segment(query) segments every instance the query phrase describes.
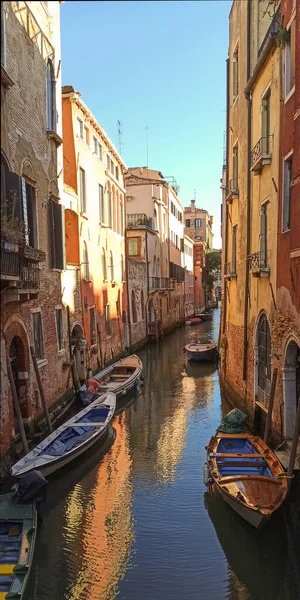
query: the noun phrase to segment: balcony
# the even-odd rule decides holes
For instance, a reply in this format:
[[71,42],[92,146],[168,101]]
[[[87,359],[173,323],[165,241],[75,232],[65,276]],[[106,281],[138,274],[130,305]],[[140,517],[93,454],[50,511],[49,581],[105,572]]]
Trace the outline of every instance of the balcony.
[[227,262],[229,263],[225,263],[224,268],[224,279],[229,280],[237,280],[236,267],[232,262]]
[[153,219],[148,217],[147,216],[146,214],[142,213],[138,213],[134,214],[128,214],[126,218],[126,225],[127,229],[146,228],[144,227],[154,230],[154,226]]
[[238,199],[239,197],[239,193],[238,188],[237,179],[231,179],[225,188],[226,200],[227,203],[231,203],[233,199]]
[[37,249],[8,242],[1,239],[1,268],[0,272],[1,280],[1,288],[6,290],[7,301],[20,301],[20,295],[28,294],[28,298],[21,297],[28,300],[30,295],[35,295],[40,288],[40,272],[39,263],[44,261],[46,257],[45,253]]
[[151,292],[159,290],[160,291],[169,289],[170,283],[170,282],[169,278],[161,277],[149,277],[149,291]]
[[250,273],[252,273],[253,277],[268,277],[270,274],[270,269],[268,265],[267,256],[267,251],[261,252],[255,252],[248,256]]
[[251,152],[251,171],[256,175],[260,174],[264,166],[271,164],[272,156],[272,144],[273,136],[268,136],[266,137],[262,137],[257,143],[254,147]]

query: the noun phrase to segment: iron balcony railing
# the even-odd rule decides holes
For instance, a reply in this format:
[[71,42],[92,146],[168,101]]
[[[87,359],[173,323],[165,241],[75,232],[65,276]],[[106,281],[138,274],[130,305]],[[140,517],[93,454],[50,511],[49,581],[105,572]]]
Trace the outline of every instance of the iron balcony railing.
[[254,166],[258,163],[266,157],[270,157],[272,149],[272,136],[270,135],[271,136],[261,137],[260,139],[255,145],[251,151],[251,168],[256,167]]
[[[10,243],[4,240],[1,240],[1,269],[0,271],[2,280],[18,281],[18,288],[29,289],[40,289],[40,273],[39,262],[45,259],[45,253],[29,247],[20,247],[16,244]],[[27,252],[30,256],[25,256]]]
[[253,253],[248,256],[250,271],[256,271],[262,269],[268,269],[267,252],[265,251],[259,251],[254,253]]
[[143,227],[147,227],[151,229],[154,229],[153,220],[152,218],[147,217],[147,215],[143,213],[137,213],[133,214],[128,214],[126,218],[127,229],[128,228]]
[[169,289],[169,282],[170,282],[169,278],[163,277],[149,277],[149,289],[150,291],[157,290],[162,290]]
[[226,194],[226,198],[228,198],[234,196],[238,196],[238,183],[236,178],[234,178],[229,181],[225,188]]

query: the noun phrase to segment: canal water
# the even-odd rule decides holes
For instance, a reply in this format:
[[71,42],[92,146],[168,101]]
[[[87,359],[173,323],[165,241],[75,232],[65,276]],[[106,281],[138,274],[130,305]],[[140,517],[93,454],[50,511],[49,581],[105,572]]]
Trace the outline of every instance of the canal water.
[[192,327],[179,328],[158,344],[150,344],[138,353],[144,364],[145,381],[140,397],[132,397],[117,413],[104,444],[50,479],[48,498],[43,522],[38,531],[34,562],[27,600],[221,600],[295,600],[300,598],[300,534],[295,505],[292,501],[276,514],[264,530],[256,531],[229,508],[217,494],[207,492],[202,480],[202,469],[205,458],[205,445],[230,407],[225,400],[221,401],[217,370],[211,365],[189,365],[183,352],[184,345],[193,338],[209,333],[214,339],[218,339],[219,313],[217,308],[213,321]]

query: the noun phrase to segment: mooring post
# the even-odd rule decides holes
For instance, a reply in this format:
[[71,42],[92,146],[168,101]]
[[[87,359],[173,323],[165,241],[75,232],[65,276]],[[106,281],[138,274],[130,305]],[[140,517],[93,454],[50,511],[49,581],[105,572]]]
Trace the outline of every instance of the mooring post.
[[41,379],[37,362],[33,346],[30,346],[30,349],[34,367],[37,381],[43,406],[43,407],[45,414],[47,423],[50,433],[53,431],[51,422],[49,414],[43,387]]
[[265,430],[264,437],[264,441],[267,445],[271,424],[273,407],[275,394],[276,385],[277,377],[277,368],[274,368],[272,377],[271,386],[270,397],[267,416]]

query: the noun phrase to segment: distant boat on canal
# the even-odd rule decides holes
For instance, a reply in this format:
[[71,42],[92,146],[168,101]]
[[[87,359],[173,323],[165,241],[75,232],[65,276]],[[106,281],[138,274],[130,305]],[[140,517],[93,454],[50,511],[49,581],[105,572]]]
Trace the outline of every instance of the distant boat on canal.
[[34,470],[38,470],[45,476],[49,475],[54,472],[63,467],[73,460],[77,458],[97,442],[103,437],[108,425],[112,419],[116,408],[116,395],[110,392],[103,396],[100,396],[86,408],[81,411],[71,418],[52,433],[35,448],[16,463],[11,470],[12,475],[17,476]]
[[204,477],[206,485],[210,483],[209,476],[216,486],[223,499],[242,517],[256,528],[261,528],[281,505],[286,497],[287,489],[287,481],[284,470],[275,455],[262,439],[247,433],[225,433],[219,429],[211,439],[207,447],[207,462],[204,466]]
[[193,317],[189,318],[186,322],[186,326],[187,325],[193,326],[201,323],[201,318],[199,317]]
[[217,342],[209,342],[205,343],[200,341],[195,341],[185,346],[184,351],[186,352],[188,361],[192,361],[200,362],[207,361],[214,362],[217,358]]
[[211,312],[204,312],[202,313],[198,313],[194,316],[196,317],[198,317],[202,320],[200,321],[208,321],[213,319],[213,313]]
[[[134,354],[131,355],[120,360],[93,376],[98,381],[100,386],[98,393],[103,394],[109,392],[113,392],[116,396],[117,400],[125,395],[132,390],[136,391],[140,388],[143,378],[143,365],[140,359]],[[85,384],[80,388],[79,393],[83,403],[87,403],[88,395]]]

